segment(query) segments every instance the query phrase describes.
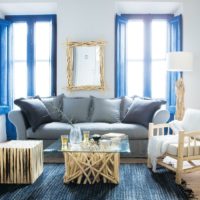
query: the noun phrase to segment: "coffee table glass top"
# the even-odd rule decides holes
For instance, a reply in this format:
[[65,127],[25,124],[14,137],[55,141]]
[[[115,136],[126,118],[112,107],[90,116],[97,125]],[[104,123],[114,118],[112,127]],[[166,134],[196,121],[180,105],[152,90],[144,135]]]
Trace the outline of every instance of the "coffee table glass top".
[[100,139],[98,143],[97,145],[97,143],[93,141],[87,142],[82,142],[79,144],[70,144],[70,142],[67,146],[63,147],[62,148],[61,140],[59,139],[44,150],[44,152],[85,152],[89,152],[89,153],[93,152],[97,152],[104,153],[102,152],[108,153],[106,152],[126,153],[130,153],[130,150],[128,136],[122,139],[115,139],[113,140],[112,138]]

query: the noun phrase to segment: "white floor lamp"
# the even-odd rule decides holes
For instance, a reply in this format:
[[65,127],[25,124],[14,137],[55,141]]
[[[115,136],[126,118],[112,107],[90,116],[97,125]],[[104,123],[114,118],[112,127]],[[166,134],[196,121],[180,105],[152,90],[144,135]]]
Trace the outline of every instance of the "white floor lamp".
[[180,79],[177,80],[176,85],[176,108],[175,119],[180,120],[183,118],[185,109],[184,100],[185,89],[184,85],[183,76],[183,72],[188,71],[192,71],[193,67],[193,56],[191,52],[171,52],[167,53],[167,65],[168,71],[174,71],[182,73]]

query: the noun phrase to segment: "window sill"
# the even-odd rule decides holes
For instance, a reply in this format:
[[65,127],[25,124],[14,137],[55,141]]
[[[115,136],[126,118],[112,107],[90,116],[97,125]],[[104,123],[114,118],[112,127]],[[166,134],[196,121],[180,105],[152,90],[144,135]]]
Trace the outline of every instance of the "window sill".
[[1,105],[0,106],[0,115],[2,115],[6,114],[10,111],[10,107],[9,106]]

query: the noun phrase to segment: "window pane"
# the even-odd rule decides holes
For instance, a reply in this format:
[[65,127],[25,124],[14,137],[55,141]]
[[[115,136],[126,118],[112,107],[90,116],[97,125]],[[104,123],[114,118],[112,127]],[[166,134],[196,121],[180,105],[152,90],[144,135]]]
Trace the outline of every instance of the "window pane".
[[166,20],[153,20],[151,25],[152,39],[152,59],[165,59],[166,55],[167,47],[167,24]]
[[37,22],[35,25],[34,29],[35,33],[35,59],[38,60],[48,60],[50,59],[51,45],[52,38],[51,33],[52,33],[51,28],[52,23],[48,22]]
[[127,59],[131,59],[142,60],[144,57],[144,24],[142,20],[135,20],[133,21],[129,21],[127,25]]
[[50,64],[47,60],[47,62],[41,62],[37,61],[35,67],[35,94],[44,97],[46,96],[50,96],[51,92],[51,69]]
[[28,96],[27,95],[27,67],[26,62],[14,62],[13,65],[13,93],[14,99],[24,97]]
[[14,23],[13,26],[13,59],[16,60],[26,60],[27,56],[27,24],[25,23]]
[[144,88],[143,81],[143,62],[136,61],[134,62],[128,62],[127,75],[127,83],[128,91],[127,89],[128,96],[136,95],[143,96],[143,86]]
[[151,79],[152,95],[153,98],[166,98],[166,78],[167,74],[166,69],[166,62],[165,60],[163,61],[153,61],[152,64],[152,75]]

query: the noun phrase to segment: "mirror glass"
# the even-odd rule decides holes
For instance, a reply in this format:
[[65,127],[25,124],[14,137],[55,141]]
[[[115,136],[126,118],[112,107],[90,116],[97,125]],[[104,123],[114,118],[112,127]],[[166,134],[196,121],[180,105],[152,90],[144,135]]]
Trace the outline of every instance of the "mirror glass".
[[67,45],[67,77],[68,83],[67,88],[70,90],[103,90],[104,88],[104,47],[105,43],[102,41],[92,41],[88,42],[68,42]]
[[100,52],[100,48],[99,46],[95,46],[87,47],[82,46],[78,47],[75,47],[73,50],[73,85],[76,86],[85,86],[100,85],[100,61],[99,56]]

